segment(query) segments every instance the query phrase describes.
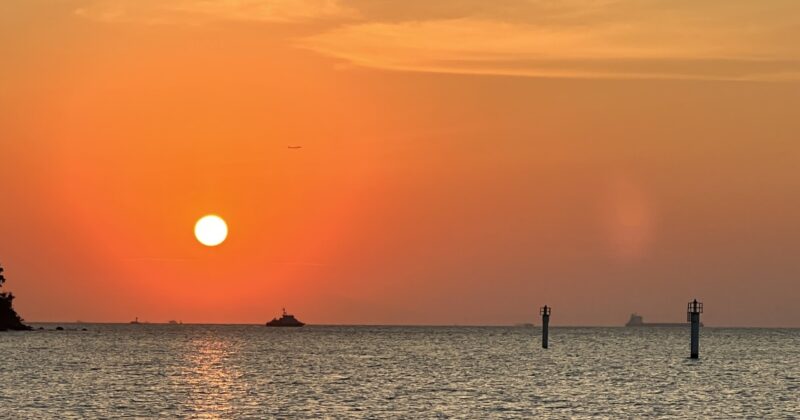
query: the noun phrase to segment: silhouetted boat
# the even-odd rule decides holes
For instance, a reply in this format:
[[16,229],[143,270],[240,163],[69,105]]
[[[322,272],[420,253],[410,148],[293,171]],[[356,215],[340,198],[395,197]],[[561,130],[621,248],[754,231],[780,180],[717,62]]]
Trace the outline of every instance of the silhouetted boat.
[[138,321],[138,317],[136,317],[135,320],[130,322],[130,324],[140,324],[139,319]]
[[632,313],[629,320],[625,325],[627,327],[689,327],[689,322],[671,323],[645,323],[642,316],[635,313]]
[[271,327],[301,327],[305,325],[305,324],[296,319],[293,315],[287,314],[284,307],[281,318],[274,318],[270,321],[266,323],[266,326]]

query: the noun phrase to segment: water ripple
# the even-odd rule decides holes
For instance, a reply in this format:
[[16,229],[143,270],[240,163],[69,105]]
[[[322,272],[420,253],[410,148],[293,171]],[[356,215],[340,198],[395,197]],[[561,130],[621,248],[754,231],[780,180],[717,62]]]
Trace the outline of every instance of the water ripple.
[[88,331],[57,331],[13,332],[0,334],[0,384],[0,418],[98,418],[121,417],[156,418],[346,418],[439,417],[443,418],[628,417],[790,418],[800,416],[800,329],[702,329],[701,360],[688,360],[688,332],[681,329],[553,328],[550,350],[539,349],[539,330],[527,328],[445,327],[307,327],[300,329],[270,329],[259,326],[146,325],[87,325]]

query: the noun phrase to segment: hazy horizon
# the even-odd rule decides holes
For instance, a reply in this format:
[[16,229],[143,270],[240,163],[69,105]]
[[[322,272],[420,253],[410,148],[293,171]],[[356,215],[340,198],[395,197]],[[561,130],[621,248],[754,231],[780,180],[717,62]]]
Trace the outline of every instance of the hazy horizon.
[[[358,323],[347,324],[333,323],[307,323],[304,327],[418,327],[422,328],[427,327],[500,328],[531,328],[531,326],[519,325],[526,322],[522,322],[514,324],[405,324],[401,323],[391,324],[380,324]],[[25,323],[36,325],[40,324],[83,325],[125,325],[131,323],[123,321],[90,321],[78,320],[68,321],[46,320],[26,320]],[[235,322],[231,323],[209,322],[180,322],[176,324],[172,324],[167,321],[158,321],[140,320],[140,325],[206,325],[257,326],[263,326],[265,322]],[[703,328],[740,329],[796,329],[800,327],[788,326],[748,326],[726,325],[708,325],[704,323]],[[586,324],[566,324],[550,323],[550,328],[628,328],[622,323],[614,325]],[[681,322],[674,320],[652,320],[648,319],[647,322]],[[531,322],[533,328],[541,328],[541,323]],[[682,329],[682,327],[635,327],[638,328],[675,328]],[[690,324],[686,322],[687,330]]]
[[[798,2],[586,0],[417,1],[315,0],[189,1],[179,0],[10,0],[0,3],[0,90],[0,259],[17,312],[27,320],[172,320],[259,324],[279,314],[282,307],[309,324],[482,325],[539,324],[538,307],[553,306],[553,325],[623,325],[634,311],[651,321],[683,321],[687,302],[695,298],[706,303],[702,321],[709,326],[800,327],[800,140],[800,31]],[[199,243],[193,229],[200,216],[218,214],[230,230],[224,242],[212,248]]]

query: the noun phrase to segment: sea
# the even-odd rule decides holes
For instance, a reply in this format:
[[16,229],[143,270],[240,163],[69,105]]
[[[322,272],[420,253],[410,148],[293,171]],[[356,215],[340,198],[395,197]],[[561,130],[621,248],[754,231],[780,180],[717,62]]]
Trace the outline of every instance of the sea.
[[269,328],[259,325],[33,324],[45,330],[0,333],[0,419],[176,418],[241,419],[299,418],[475,418],[796,418],[800,417],[800,329],[743,329],[702,327],[699,360],[689,359],[689,327],[659,328],[550,328],[550,349],[542,349],[539,327],[311,326],[300,328]]

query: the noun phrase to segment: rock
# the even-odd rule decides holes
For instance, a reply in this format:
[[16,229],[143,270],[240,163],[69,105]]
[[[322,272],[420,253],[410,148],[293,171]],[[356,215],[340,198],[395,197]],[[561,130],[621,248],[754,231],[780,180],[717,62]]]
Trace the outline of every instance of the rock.
[[55,330],[62,331],[64,330],[64,328],[60,326],[59,326],[55,328]]

